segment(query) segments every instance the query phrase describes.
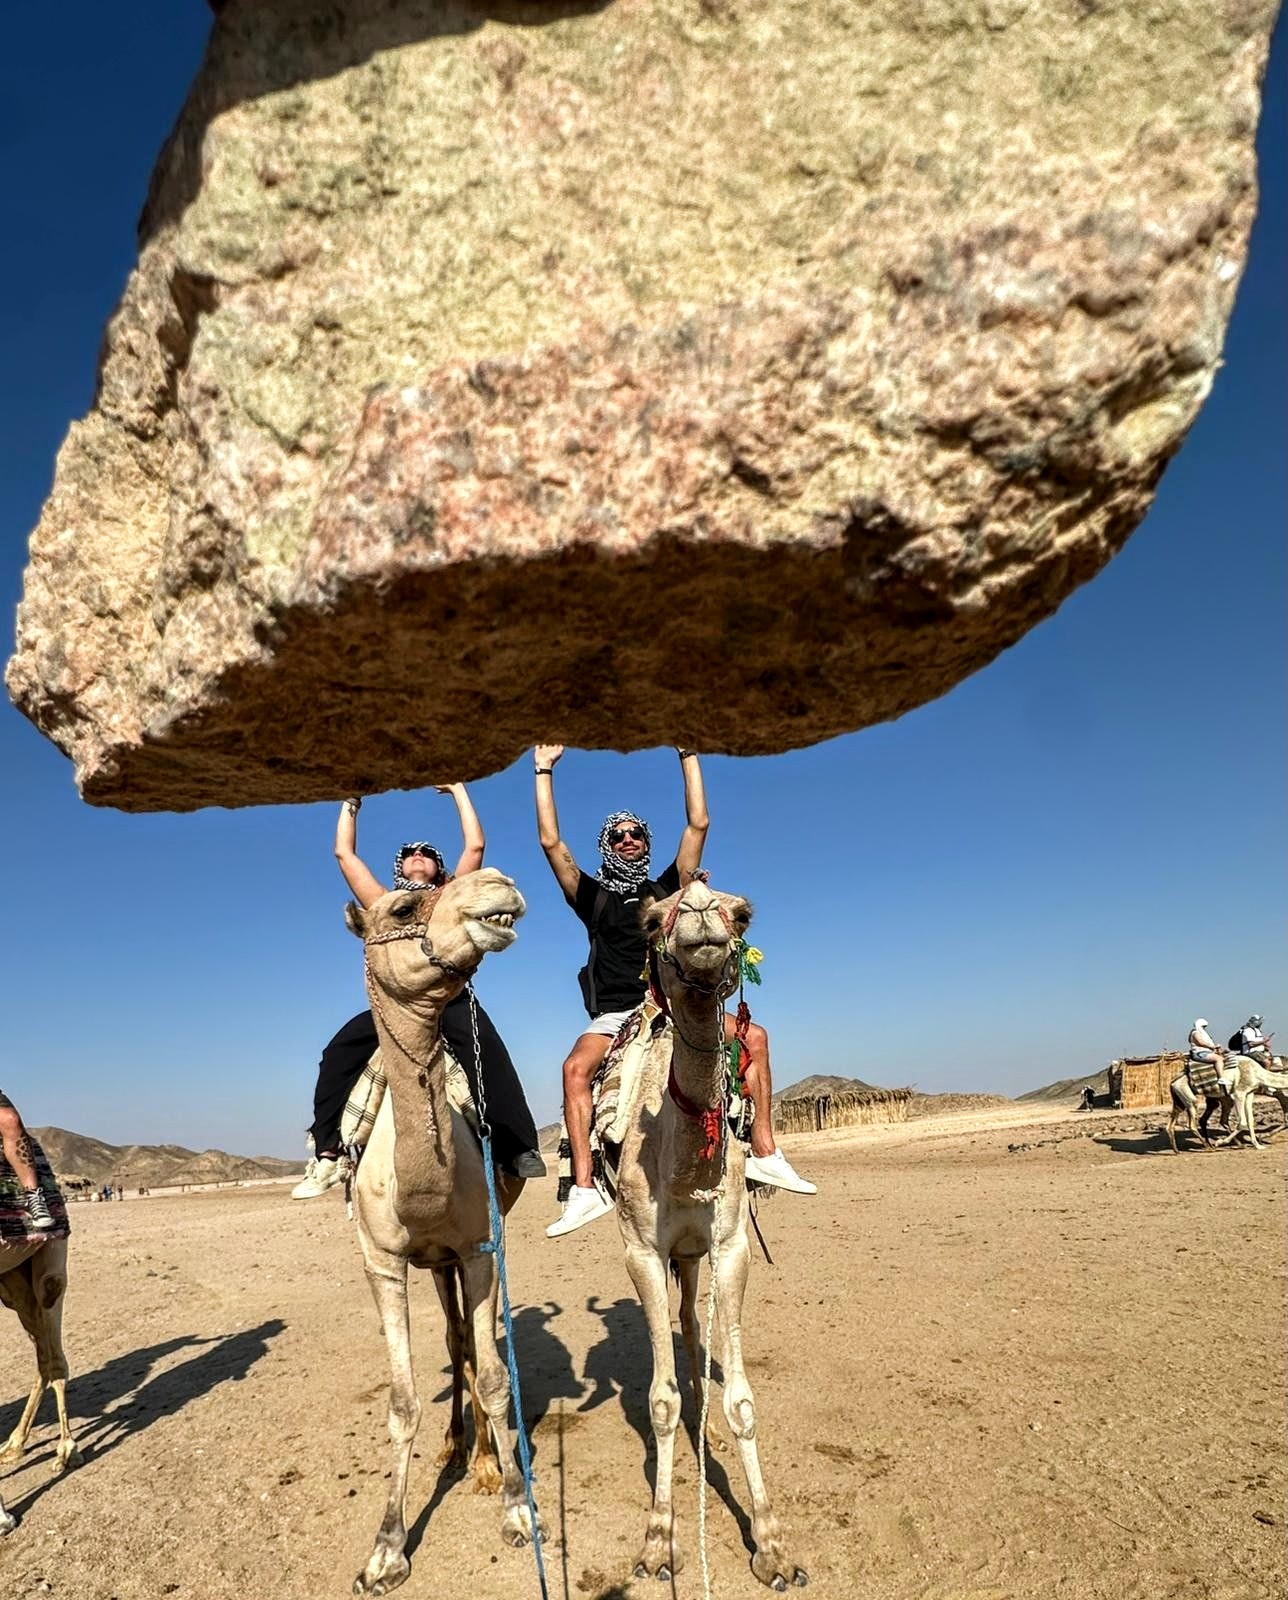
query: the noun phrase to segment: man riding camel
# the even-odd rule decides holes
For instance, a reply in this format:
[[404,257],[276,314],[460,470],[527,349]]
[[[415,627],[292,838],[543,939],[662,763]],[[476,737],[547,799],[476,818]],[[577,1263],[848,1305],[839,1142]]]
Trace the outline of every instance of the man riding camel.
[[[604,821],[599,838],[601,865],[593,876],[581,870],[560,833],[553,786],[553,770],[565,751],[562,745],[539,745],[535,751],[535,787],[539,842],[569,905],[587,928],[590,944],[589,960],[579,976],[589,1021],[563,1064],[564,1116],[572,1157],[573,1186],[559,1219],[545,1230],[550,1238],[569,1233],[611,1211],[612,1203],[593,1182],[591,1147],[592,1081],[612,1042],[646,993],[646,945],[640,918],[640,896],[646,884],[661,897],[677,892],[699,868],[709,824],[700,766],[695,752],[679,750],[685,796],[686,824],[673,862],[655,879],[650,872],[652,836],[647,823],[629,811],[614,812]],[[745,1039],[750,1058],[744,1077],[754,1109],[747,1180],[810,1195],[817,1187],[799,1177],[775,1143],[772,1126],[772,1085],[767,1034],[753,1023]],[[725,1013],[726,1039],[734,1037],[735,1016]]]

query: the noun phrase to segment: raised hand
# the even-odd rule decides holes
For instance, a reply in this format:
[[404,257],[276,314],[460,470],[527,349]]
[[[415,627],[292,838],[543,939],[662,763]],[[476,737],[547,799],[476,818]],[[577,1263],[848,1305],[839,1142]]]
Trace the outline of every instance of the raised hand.
[[535,765],[539,767],[553,767],[563,755],[565,746],[559,744],[542,744],[535,747],[534,754]]

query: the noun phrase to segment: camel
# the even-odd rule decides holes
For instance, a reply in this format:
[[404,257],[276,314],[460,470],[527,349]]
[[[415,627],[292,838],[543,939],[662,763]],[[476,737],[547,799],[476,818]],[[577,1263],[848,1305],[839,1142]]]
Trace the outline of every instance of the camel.
[[[69,1371],[62,1343],[62,1311],[67,1279],[67,1239],[33,1239],[24,1244],[0,1245],[0,1301],[16,1313],[36,1349],[37,1375],[21,1417],[0,1452],[0,1465],[9,1465],[21,1458],[45,1389],[53,1388],[59,1421],[59,1437],[55,1455],[57,1471],[64,1471],[79,1463],[79,1452],[69,1428],[65,1390]],[[11,1533],[17,1524],[0,1497],[0,1535]]]
[[[452,1377],[452,1409],[440,1466],[466,1464],[462,1396],[468,1381],[476,1431],[472,1471],[476,1492],[503,1493],[502,1539],[516,1548],[532,1537],[531,1520],[508,1426],[510,1379],[496,1348],[497,1267],[494,1255],[479,1250],[490,1236],[488,1200],[480,1146],[461,1114],[450,1105],[445,1090],[445,1057],[438,1026],[441,1009],[468,981],[486,954],[506,949],[515,939],[513,923],[527,909],[512,880],[487,867],[427,892],[393,891],[363,910],[350,902],[345,921],[365,945],[368,987],[388,1086],[354,1181],[355,1217],[367,1276],[380,1318],[392,1371],[388,1419],[393,1456],[387,1504],[370,1559],[352,1587],[356,1596],[383,1596],[407,1578],[405,1506],[408,1472],[421,1413],[411,1363],[408,1300],[408,1265],[430,1269],[443,1308]],[[523,1188],[523,1179],[497,1174],[501,1210],[508,1214]]]
[[720,1330],[724,1413],[738,1446],[752,1501],[753,1574],[778,1592],[809,1580],[787,1551],[763,1481],[757,1448],[755,1404],[743,1362],[741,1316],[750,1259],[743,1148],[729,1134],[726,1112],[729,1079],[722,1021],[723,1002],[737,982],[742,940],[753,914],[746,899],[709,890],[701,873],[681,891],[664,899],[641,902],[652,973],[674,1024],[673,1044],[663,1032],[644,1063],[619,1155],[616,1209],[625,1246],[626,1264],[647,1319],[654,1361],[649,1398],[656,1448],[655,1494],[634,1576],[669,1580],[684,1565],[671,1493],[675,1438],[681,1415],[671,1331],[667,1268],[680,1280],[680,1317],[700,1419],[705,1411],[697,1308],[700,1261],[711,1257]]
[[1283,1057],[1272,1058],[1276,1067],[1270,1068],[1248,1056],[1228,1054],[1220,1074],[1216,1093],[1205,1096],[1206,1108],[1195,1122],[1199,1098],[1190,1086],[1186,1075],[1182,1074],[1170,1083],[1171,1107],[1166,1129],[1173,1152],[1178,1152],[1175,1129],[1182,1116],[1188,1118],[1190,1132],[1197,1132],[1205,1147],[1213,1148],[1207,1133],[1207,1124],[1215,1108],[1221,1105],[1223,1127],[1229,1129],[1229,1114],[1232,1106],[1236,1113],[1233,1130],[1216,1143],[1218,1147],[1230,1146],[1245,1131],[1253,1148],[1264,1148],[1257,1135],[1253,1105],[1255,1094],[1262,1093],[1274,1096],[1288,1121],[1288,1074]]
[[1270,1058],[1274,1063],[1273,1067],[1246,1055],[1232,1055],[1227,1058],[1227,1068],[1235,1069],[1236,1081],[1232,1091],[1236,1109],[1235,1128],[1219,1143],[1223,1146],[1233,1144],[1242,1133],[1247,1133],[1251,1146],[1258,1149],[1264,1148],[1257,1136],[1254,1111],[1254,1098],[1259,1093],[1271,1095],[1278,1101],[1282,1113],[1288,1118],[1288,1072],[1284,1071],[1283,1058]]
[[[1183,1072],[1170,1083],[1171,1104],[1166,1131],[1173,1153],[1179,1153],[1175,1129],[1182,1118],[1187,1118],[1189,1132],[1197,1133],[1203,1146],[1209,1149],[1213,1147],[1206,1128],[1214,1111],[1220,1108],[1222,1115],[1222,1127],[1228,1128],[1238,1074],[1236,1069],[1226,1063],[1221,1071],[1215,1091],[1199,1097],[1190,1085],[1188,1075]],[[1200,1098],[1205,1102],[1201,1115],[1197,1115]]]

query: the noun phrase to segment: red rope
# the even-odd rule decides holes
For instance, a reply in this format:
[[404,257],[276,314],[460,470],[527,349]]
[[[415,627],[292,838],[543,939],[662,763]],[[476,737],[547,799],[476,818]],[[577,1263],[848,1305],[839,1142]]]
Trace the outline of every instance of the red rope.
[[700,1124],[704,1135],[704,1145],[701,1153],[703,1159],[710,1159],[718,1152],[723,1118],[726,1110],[726,1103],[723,1099],[713,1107],[705,1108],[696,1104],[681,1089],[675,1076],[673,1059],[668,1080],[668,1093],[681,1113]]

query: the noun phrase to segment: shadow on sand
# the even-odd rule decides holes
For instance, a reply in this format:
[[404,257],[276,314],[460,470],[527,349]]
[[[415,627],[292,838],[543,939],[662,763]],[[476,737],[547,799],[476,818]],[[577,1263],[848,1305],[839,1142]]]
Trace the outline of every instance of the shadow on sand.
[[[242,1380],[287,1325],[279,1319],[272,1319],[250,1329],[209,1339],[190,1334],[119,1356],[93,1372],[72,1375],[68,1385],[68,1409],[84,1467],[159,1420],[175,1414],[193,1400],[206,1395],[225,1382]],[[9,1509],[21,1515],[62,1478],[57,1476],[38,1486]],[[21,1414],[22,1400],[0,1411],[0,1437],[12,1429]],[[157,1363],[186,1348],[200,1351],[185,1361],[149,1377]],[[40,1446],[23,1459],[26,1466],[40,1458]],[[41,1410],[54,1402],[47,1396]]]

